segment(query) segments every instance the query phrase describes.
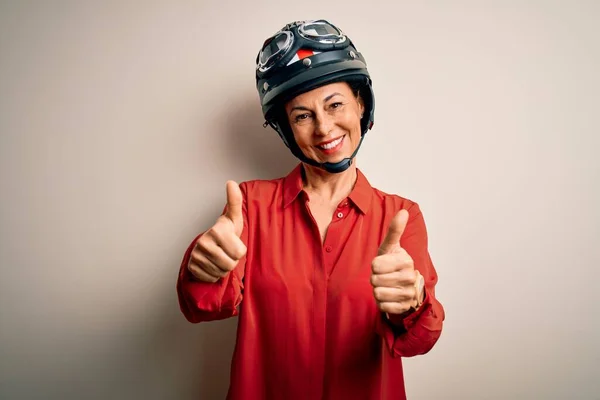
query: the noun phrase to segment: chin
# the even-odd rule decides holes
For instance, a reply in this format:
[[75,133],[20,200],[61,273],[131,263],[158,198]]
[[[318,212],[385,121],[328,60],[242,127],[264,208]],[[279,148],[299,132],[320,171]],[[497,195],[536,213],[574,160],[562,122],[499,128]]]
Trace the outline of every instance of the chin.
[[[310,151],[311,155],[307,157],[320,163],[336,163],[342,161],[347,158],[351,157],[352,153],[353,153],[354,149],[350,150],[342,149],[334,154],[328,155],[323,154],[317,150],[318,151]],[[305,156],[308,152],[304,152]]]
[[335,163],[343,161],[345,158],[349,158],[351,154],[347,154],[349,155],[338,155],[327,158],[324,162]]

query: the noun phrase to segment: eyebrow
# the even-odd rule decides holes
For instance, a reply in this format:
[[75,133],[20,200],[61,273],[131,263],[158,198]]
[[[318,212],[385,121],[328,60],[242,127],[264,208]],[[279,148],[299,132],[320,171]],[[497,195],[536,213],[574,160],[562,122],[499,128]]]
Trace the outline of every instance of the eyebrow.
[[[343,96],[341,93],[335,92],[325,97],[323,101],[325,103],[330,100],[337,95]],[[295,106],[290,110],[290,114],[295,110],[311,111],[306,107],[302,106]]]
[[333,93],[329,95],[330,96],[325,97],[324,102],[326,102],[330,100],[332,98],[337,95],[341,95],[340,93],[336,92]]

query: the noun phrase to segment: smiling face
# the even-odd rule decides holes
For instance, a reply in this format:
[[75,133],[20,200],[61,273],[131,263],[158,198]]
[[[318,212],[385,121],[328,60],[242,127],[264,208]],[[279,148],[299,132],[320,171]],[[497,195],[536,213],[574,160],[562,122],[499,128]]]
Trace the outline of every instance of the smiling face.
[[361,117],[364,111],[364,104],[360,96],[356,96],[346,82],[339,82],[326,85],[297,96],[285,105],[285,111],[296,142],[305,156],[318,162],[338,162],[351,156],[359,144],[361,137]]

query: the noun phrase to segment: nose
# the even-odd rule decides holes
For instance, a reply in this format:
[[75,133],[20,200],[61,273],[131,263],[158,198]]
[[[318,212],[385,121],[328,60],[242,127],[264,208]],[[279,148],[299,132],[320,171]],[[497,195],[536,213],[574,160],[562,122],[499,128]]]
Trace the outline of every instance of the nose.
[[333,118],[325,113],[321,113],[316,116],[315,134],[319,136],[327,136],[333,128],[334,123]]

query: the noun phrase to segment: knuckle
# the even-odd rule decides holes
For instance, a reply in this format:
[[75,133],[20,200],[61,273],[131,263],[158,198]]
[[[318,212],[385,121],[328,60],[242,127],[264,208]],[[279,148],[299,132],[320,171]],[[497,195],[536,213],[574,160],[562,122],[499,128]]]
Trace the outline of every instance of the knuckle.
[[414,288],[411,287],[409,290],[403,291],[403,292],[400,297],[399,300],[412,300],[415,296],[416,292]]
[[404,254],[400,253],[395,253],[394,256],[394,263],[400,267],[404,267],[406,266],[406,262],[407,260]]
[[227,258],[222,261],[218,267],[222,269],[223,276],[228,272],[234,270],[237,265],[237,261],[233,260],[229,258]]
[[215,282],[224,276],[220,273],[221,272],[215,270],[211,270],[211,272],[208,271],[204,271],[205,273],[206,280],[210,282]]
[[371,264],[371,268],[374,273],[378,270],[379,258],[380,257],[376,257],[372,260]]
[[410,285],[406,285],[408,284],[404,281],[399,285],[398,289],[400,293],[400,295],[405,296],[405,294],[408,292],[406,291],[410,291],[411,287]]
[[215,276],[215,273],[213,272],[213,268],[207,266],[201,261],[195,261],[188,264],[188,269],[190,272],[197,280],[205,282],[209,282],[213,283],[219,280],[219,276]]
[[202,259],[196,259],[193,266],[196,274],[196,276],[211,275],[213,274],[213,269],[210,265],[209,263]]
[[408,255],[405,250],[401,249],[401,250],[395,253],[389,255],[394,258],[393,259],[396,264],[404,266],[410,262],[408,261],[412,261],[412,260]]
[[398,288],[396,288],[393,293],[393,297],[394,301],[401,301],[404,297],[404,292],[402,289]]
[[234,252],[233,257],[234,261],[238,261],[246,254],[240,249],[236,249]]
[[222,239],[223,235],[222,228],[218,225],[216,225],[211,228],[210,236],[213,242],[218,242]]
[[380,281],[379,277],[374,274],[372,274],[370,278],[370,282],[373,287],[378,286],[378,285]]
[[372,271],[375,273],[379,273],[385,269],[386,261],[384,257],[385,256],[379,256],[372,260]]
[[247,249],[245,245],[239,241],[234,247],[232,252],[234,257],[236,261],[239,260],[246,255]]
[[200,267],[196,264],[189,264],[188,267],[188,269],[193,276],[198,279],[202,279],[204,274],[202,274],[202,271]]
[[197,241],[197,248],[203,252],[205,252],[209,246],[212,241],[209,236],[210,235],[210,231],[200,237]]
[[230,226],[230,224],[228,224],[226,219],[222,219],[224,220],[219,220],[212,228],[213,235],[217,241],[227,240],[226,239],[231,231]]
[[415,279],[413,275],[410,270],[404,269],[400,272],[398,279],[400,283],[404,286],[406,286],[414,284],[414,279]]
[[198,256],[198,251],[199,250],[195,249],[190,253],[190,255],[188,263],[188,268],[193,264],[197,264]]
[[190,259],[188,263],[188,269],[195,268],[197,269],[201,268],[201,259],[200,255],[196,252],[193,252],[190,257]]
[[239,255],[238,259],[240,259],[246,255],[247,253],[247,248],[245,244],[241,243],[241,244],[239,248]]
[[386,254],[386,255],[382,257],[382,267],[386,268],[386,270],[395,269],[396,269],[397,265],[398,264],[396,255],[392,253],[393,254]]
[[193,259],[189,259],[191,260],[188,262],[187,268],[190,273],[192,273],[192,275],[196,276],[196,271],[198,267]]
[[391,277],[390,278],[390,285],[395,287],[397,286],[401,286],[402,282],[402,272],[400,271],[395,271]]
[[411,274],[407,280],[411,286],[414,286],[417,280],[416,274],[412,273]]
[[233,221],[229,218],[224,216],[222,216],[219,221],[218,227],[221,233],[230,232],[234,232],[235,230],[235,225]]
[[417,290],[414,286],[411,289],[411,299],[417,299],[418,295]]
[[229,270],[220,269],[216,271],[215,270],[215,274],[220,278],[222,278],[226,276],[229,272]]
[[206,266],[205,271],[210,274],[215,276],[222,277],[224,274],[221,265],[223,264],[221,260],[210,260],[212,261],[206,263]]

